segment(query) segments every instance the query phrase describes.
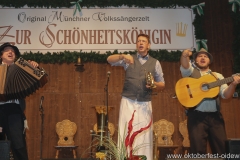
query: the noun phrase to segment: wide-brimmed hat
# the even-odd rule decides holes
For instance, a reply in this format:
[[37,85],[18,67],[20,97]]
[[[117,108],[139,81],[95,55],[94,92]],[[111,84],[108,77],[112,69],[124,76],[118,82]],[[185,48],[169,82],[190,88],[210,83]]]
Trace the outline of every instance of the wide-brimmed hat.
[[4,48],[9,46],[13,48],[15,52],[15,54],[18,58],[20,55],[19,49],[15,46],[8,42],[5,43],[0,46],[0,55],[2,55],[2,50],[3,52]]
[[210,60],[210,63],[214,62],[213,61],[213,56],[207,51],[203,48],[202,47],[199,51],[193,54],[193,59],[195,60],[198,54],[201,53],[206,53],[208,56]]

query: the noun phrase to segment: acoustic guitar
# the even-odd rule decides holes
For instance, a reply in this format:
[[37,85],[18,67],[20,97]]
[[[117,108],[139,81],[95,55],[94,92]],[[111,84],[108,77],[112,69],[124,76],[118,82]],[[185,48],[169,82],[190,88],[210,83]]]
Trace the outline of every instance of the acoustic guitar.
[[[189,77],[186,77],[181,79],[177,82],[175,86],[175,90],[177,98],[182,105],[187,108],[191,108],[196,106],[198,104],[205,98],[212,98],[217,96],[220,90],[220,86],[223,84],[229,83],[235,80],[231,77],[225,78],[221,80],[216,80],[216,78],[212,75],[205,75],[197,79]],[[240,74],[235,74],[239,76]]]

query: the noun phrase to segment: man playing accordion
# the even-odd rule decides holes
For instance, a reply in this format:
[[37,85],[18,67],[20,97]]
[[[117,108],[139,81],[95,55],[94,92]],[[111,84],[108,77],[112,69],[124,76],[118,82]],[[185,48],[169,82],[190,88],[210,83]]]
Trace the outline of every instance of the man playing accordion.
[[[0,139],[5,139],[5,136],[11,143],[11,149],[14,159],[15,160],[28,160],[28,156],[27,152],[25,136],[25,130],[27,127],[27,123],[26,118],[24,114],[25,106],[25,100],[23,99],[11,99],[13,100],[4,101],[0,101],[0,135],[1,133]],[[5,64],[9,66],[10,65],[14,64],[15,60],[20,57],[20,53],[18,48],[15,46],[9,43],[5,43],[0,46],[0,65]],[[38,67],[38,63],[37,63],[33,61],[29,61],[29,62],[34,68]]]

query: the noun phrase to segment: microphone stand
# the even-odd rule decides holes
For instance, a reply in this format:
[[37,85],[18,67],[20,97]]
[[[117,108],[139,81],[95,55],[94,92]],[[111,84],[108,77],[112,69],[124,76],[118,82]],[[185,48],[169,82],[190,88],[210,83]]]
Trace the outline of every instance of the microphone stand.
[[[106,87],[105,85],[106,97],[106,122],[105,120],[106,124],[105,123],[106,130],[105,128],[107,135],[107,136],[110,140],[110,136],[108,126],[108,118],[109,120],[108,111],[108,107],[109,109],[108,102],[108,85],[110,73],[108,73]],[[111,157],[110,158],[111,160]]]
[[40,160],[42,160],[42,146],[43,132],[43,126],[44,122],[43,124],[44,120],[44,110],[42,106],[43,96],[41,98],[39,112],[40,110],[41,122],[41,128],[40,143]]
[[108,86],[109,78],[109,74],[107,78],[107,83],[105,87],[106,95],[106,122],[105,120],[106,124],[105,126],[107,127],[107,134],[108,132],[108,106],[109,108],[108,103]]
[[92,143],[93,143],[94,136],[96,136],[96,133],[92,130],[90,130],[91,139],[90,148],[91,146],[90,157],[93,158],[94,158],[93,155],[93,147]]

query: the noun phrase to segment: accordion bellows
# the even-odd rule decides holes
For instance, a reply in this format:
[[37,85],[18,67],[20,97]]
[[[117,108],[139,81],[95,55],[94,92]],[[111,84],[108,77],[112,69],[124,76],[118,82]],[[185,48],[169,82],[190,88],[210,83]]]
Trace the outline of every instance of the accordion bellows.
[[47,75],[43,68],[35,68],[25,60],[24,59],[20,57],[14,64],[8,66],[6,65],[0,65],[0,101],[6,101],[14,99],[22,99],[32,94],[41,87],[43,87],[47,82]]

